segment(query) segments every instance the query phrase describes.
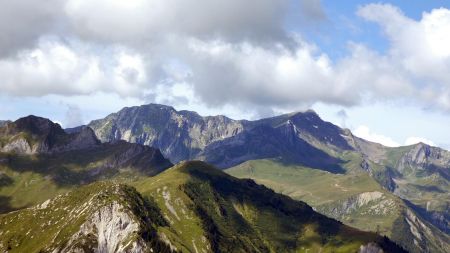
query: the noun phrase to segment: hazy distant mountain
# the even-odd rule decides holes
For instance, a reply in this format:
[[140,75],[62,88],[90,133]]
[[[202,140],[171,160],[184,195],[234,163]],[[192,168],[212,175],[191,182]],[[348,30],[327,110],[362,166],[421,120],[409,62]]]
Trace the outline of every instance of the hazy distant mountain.
[[[432,237],[413,232],[426,229],[407,222],[406,211],[401,217],[406,225],[402,232],[411,231],[412,237],[402,242],[418,250],[443,249],[450,247],[448,243],[450,192],[449,178],[450,152],[423,144],[397,148],[390,148],[355,137],[350,131],[324,121],[313,111],[299,112],[254,121],[240,120],[233,120],[223,116],[203,117],[194,112],[178,111],[171,107],[161,105],[151,104],[138,107],[125,108],[103,119],[94,121],[89,124],[101,141],[123,140],[153,146],[160,149],[163,154],[174,162],[182,160],[197,159],[204,160],[222,168],[229,168],[248,161],[263,159],[274,159],[285,166],[299,166],[344,176],[360,173],[369,176],[374,183],[403,199],[402,208],[406,205],[422,223],[431,223],[437,228],[436,233],[441,233],[436,241],[430,241]],[[277,171],[272,171],[271,184],[253,177],[257,181],[274,188],[283,182],[277,178]],[[341,205],[346,199],[334,199],[336,205]],[[394,231],[394,223],[390,222],[390,231]],[[252,174],[242,175],[242,177],[252,177]],[[354,194],[366,193],[362,190]],[[375,230],[375,225],[369,228]]]

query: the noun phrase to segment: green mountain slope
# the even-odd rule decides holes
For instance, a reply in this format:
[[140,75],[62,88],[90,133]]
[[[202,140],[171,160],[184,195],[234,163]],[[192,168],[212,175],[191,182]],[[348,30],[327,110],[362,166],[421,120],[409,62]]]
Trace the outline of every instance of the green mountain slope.
[[275,160],[260,160],[250,161],[225,171],[228,173],[239,178],[250,178],[275,190],[276,191],[306,202],[322,213],[339,220],[351,226],[367,231],[376,231],[391,238],[412,252],[448,252],[450,248],[449,242],[450,237],[427,222],[401,199],[385,189],[366,172],[358,168],[357,157],[342,165],[347,171],[342,174],[335,174],[305,167],[287,165]]
[[0,152],[0,213],[6,212],[22,208],[42,202],[58,194],[66,192],[71,189],[78,186],[101,180],[117,180],[123,182],[134,180],[141,176],[154,175],[171,166],[170,162],[163,157],[159,150],[149,147],[136,144],[132,144],[121,141],[101,144],[90,129],[85,129],[77,134],[67,134],[57,125],[45,119],[34,117],[27,117],[0,128],[0,139],[4,140],[0,147],[7,148]]
[[392,191],[398,196],[409,201],[412,208],[419,212],[431,222],[443,231],[450,235],[450,152],[420,143],[419,144],[400,148],[390,148],[384,149],[384,156],[372,167],[376,170],[382,171],[381,175],[386,175],[388,181],[381,179],[380,182],[389,182]]
[[[405,209],[411,210],[429,229],[416,228],[422,233],[437,233],[430,236],[420,236],[425,241],[431,241],[426,244],[419,243],[419,236],[415,236],[417,242],[403,242],[409,245],[416,245],[419,251],[421,246],[425,249],[439,248],[439,238],[450,235],[450,152],[438,148],[420,144],[406,147],[390,148],[358,138],[348,130],[324,121],[314,111],[297,112],[254,121],[234,120],[222,116],[202,117],[194,112],[178,111],[171,107],[152,104],[138,107],[125,108],[102,119],[93,121],[90,125],[102,141],[122,139],[132,142],[149,144],[161,149],[165,156],[176,161],[187,159],[199,159],[224,169],[239,165],[247,161],[265,159],[275,159],[287,166],[298,166],[316,170],[332,172],[336,178],[340,175],[349,175],[349,164],[352,171],[350,175],[358,174],[349,181],[344,182],[349,189],[351,184],[356,191],[338,192],[344,196],[336,195],[335,205],[344,205],[357,199],[367,197],[365,193],[375,191],[387,196]],[[380,229],[389,234],[392,229],[393,219],[370,216],[369,223],[365,223],[363,217],[354,220],[361,228],[375,230]],[[301,197],[307,201],[320,201],[321,195],[317,195],[313,198]],[[274,188],[283,183],[268,177]],[[406,212],[399,212],[404,222],[408,219]],[[320,181],[324,178],[317,178],[316,187],[320,187]],[[302,174],[294,180],[302,181]],[[402,236],[404,231],[399,233],[391,236]],[[365,207],[357,207],[363,213]],[[366,183],[373,188],[367,190]],[[272,171],[273,176],[278,172]],[[336,193],[329,190],[329,194]]]
[[166,224],[160,214],[157,206],[151,200],[142,198],[133,188],[127,186],[108,183],[97,183],[82,187],[66,194],[62,195],[36,206],[0,216],[0,252],[7,252],[135,252],[152,252],[151,250],[158,252],[170,252],[169,248],[157,235],[156,228]]
[[[115,252],[168,252],[168,250],[184,252],[377,252],[382,249],[386,252],[403,252],[400,248],[388,240],[375,234],[356,230],[315,212],[306,204],[276,193],[249,180],[238,180],[202,162],[186,162],[177,165],[154,177],[148,177],[132,183],[137,192],[131,187],[104,182],[82,187],[67,194],[61,195],[35,207],[21,210],[0,216],[0,249],[12,252],[50,252],[55,251],[70,252],[80,248],[84,251]],[[39,233],[43,228],[48,233]]]

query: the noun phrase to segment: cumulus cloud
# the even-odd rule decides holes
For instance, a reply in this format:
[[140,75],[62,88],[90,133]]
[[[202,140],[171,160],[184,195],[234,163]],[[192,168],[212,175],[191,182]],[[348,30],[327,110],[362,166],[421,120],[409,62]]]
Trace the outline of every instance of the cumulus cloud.
[[73,95],[91,94],[97,92],[112,92],[124,96],[139,96],[143,89],[151,88],[147,71],[141,55],[122,48],[110,48],[103,56],[101,51],[90,48],[84,48],[77,45],[71,45],[58,41],[43,39],[36,48],[22,51],[15,57],[0,59],[0,75],[2,79],[0,90],[4,93],[16,96],[43,96],[48,94]]
[[389,137],[385,136],[381,134],[375,133],[370,130],[370,128],[364,125],[361,125],[352,131],[355,136],[362,138],[369,141],[381,144],[385,146],[392,147],[397,147],[401,145],[392,139]]
[[325,20],[326,18],[326,14],[322,6],[321,0],[300,0],[300,4],[303,10],[306,10],[302,13],[308,15],[308,19],[309,18],[313,20]]
[[[291,108],[311,105],[318,102],[351,106],[363,103],[368,99],[381,100],[403,99],[450,110],[450,51],[450,10],[442,8],[424,14],[419,21],[408,18],[397,8],[391,5],[371,4],[362,7],[357,11],[360,17],[379,24],[390,42],[389,50],[382,54],[356,42],[349,43],[349,55],[338,60],[332,60],[315,45],[305,40],[301,35],[286,29],[284,24],[291,1],[259,0],[242,1],[238,0],[169,0],[165,1],[149,0],[103,0],[27,1],[0,1],[0,28],[3,32],[0,36],[0,93],[18,96],[40,96],[55,94],[68,96],[93,94],[100,92],[113,93],[121,96],[170,102],[181,101],[217,107],[224,107],[231,104],[252,108],[266,114],[278,108]],[[326,17],[319,0],[301,0],[299,5],[303,16],[318,20]],[[179,94],[175,93],[181,86],[184,90]]]
[[281,45],[269,49],[248,43],[237,44],[220,41],[210,41],[190,40],[186,60],[192,71],[191,81],[197,94],[208,104],[217,105],[222,105],[229,102],[235,102],[248,103],[256,105],[270,104],[285,105],[303,103],[313,103],[317,100],[340,103],[347,103],[345,94],[345,90],[340,91],[335,89],[330,81],[332,75],[330,61],[326,55],[320,54],[315,55],[315,50],[312,46],[305,44],[299,45],[294,52]]
[[375,22],[381,26],[390,43],[390,48],[387,56],[391,66],[410,80],[410,87],[414,89],[416,97],[436,106],[449,110],[450,108],[450,47],[450,10],[443,8],[435,9],[430,12],[424,12],[421,20],[417,21],[409,18],[404,15],[401,10],[394,6],[387,4],[370,4],[363,7],[358,10],[358,15],[370,21]]
[[12,1],[4,0],[0,0],[0,57],[4,57],[13,55],[19,50],[25,48],[32,48],[38,39],[43,35],[58,28],[56,23],[62,18],[61,11],[64,2],[59,0],[48,0],[44,1],[38,0],[16,0]]
[[258,42],[266,40],[272,40],[285,39],[285,33],[282,28],[285,13],[289,3],[289,0],[249,0],[245,1],[237,0],[167,0],[163,1],[155,0],[131,0],[127,1],[117,0],[101,0],[97,1],[79,0],[68,0],[64,10],[68,17],[72,26],[78,34],[88,39],[97,39],[102,41],[113,42],[141,43],[154,41],[169,34],[179,34],[204,38],[221,38],[239,41],[245,39]]
[[405,141],[405,145],[412,145],[420,143],[424,143],[429,145],[432,146],[436,146],[436,144],[432,141],[425,138],[419,137],[408,137]]
[[[379,133],[373,132],[369,127],[364,125],[360,125],[352,131],[355,136],[362,138],[369,141],[381,144],[388,147],[397,147],[401,146],[401,144],[392,139],[392,138]],[[407,146],[422,143],[432,146],[436,146],[436,144],[432,141],[426,138],[420,137],[411,136],[406,138],[403,145]]]

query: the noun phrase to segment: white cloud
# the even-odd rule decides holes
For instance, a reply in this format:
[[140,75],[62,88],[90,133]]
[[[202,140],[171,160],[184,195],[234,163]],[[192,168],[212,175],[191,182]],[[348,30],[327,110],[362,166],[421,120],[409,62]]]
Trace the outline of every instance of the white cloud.
[[[398,147],[402,145],[400,144],[391,138],[387,136],[377,133],[373,132],[370,128],[364,125],[361,125],[352,131],[354,135],[360,138],[373,142],[381,144],[388,147]],[[423,143],[427,144],[431,146],[436,146],[436,144],[432,141],[422,137],[407,137],[404,143],[405,146],[414,145],[414,144]]]
[[[103,92],[143,100],[194,103],[220,108],[231,105],[263,112],[308,106],[318,102],[348,106],[361,104],[370,100],[407,100],[423,106],[433,106],[450,111],[450,25],[450,10],[443,8],[426,13],[417,21],[407,17],[397,8],[391,5],[373,4],[365,5],[358,10],[358,15],[381,26],[391,44],[386,54],[381,54],[360,43],[349,43],[349,55],[335,62],[313,44],[308,42],[298,34],[284,30],[288,8],[293,4],[288,0],[227,0],[163,0],[101,0],[97,1],[73,0],[40,2],[19,0],[13,2],[0,1],[0,30],[6,31],[0,35],[0,93],[16,96],[42,96],[53,94],[68,96],[85,95]],[[302,0],[299,5],[307,18],[323,19],[325,14],[319,0]],[[184,86],[184,92],[171,92]]]
[[143,90],[151,88],[148,84],[149,80],[143,59],[140,55],[120,47],[111,48],[106,56],[97,53],[100,52],[83,45],[74,45],[62,43],[61,41],[49,39],[43,39],[35,49],[22,51],[15,57],[0,59],[0,75],[2,79],[1,92],[17,96],[43,96],[48,94],[75,95],[91,94],[98,92],[112,92],[124,96],[140,96]]
[[429,145],[432,146],[436,146],[436,144],[432,141],[425,138],[419,137],[408,137],[405,141],[405,145],[412,145],[420,143],[424,143]]
[[424,12],[421,20],[417,21],[406,17],[398,8],[388,4],[369,4],[359,9],[358,14],[365,19],[378,23],[383,29],[391,44],[387,56],[392,68],[410,80],[409,86],[414,89],[414,96],[418,99],[424,101],[429,104],[440,107],[446,110],[450,110],[450,50],[448,46],[450,43],[450,10],[445,8],[435,9],[430,12]]
[[362,138],[369,141],[381,144],[385,146],[392,147],[397,147],[401,145],[392,139],[389,137],[376,133],[372,132],[367,126],[361,125],[352,131],[355,136]]
[[245,1],[237,0],[167,0],[163,1],[155,0],[101,0],[97,1],[81,0],[68,0],[65,7],[65,11],[75,31],[84,38],[110,42],[124,42],[133,44],[153,42],[169,34],[179,34],[204,38],[219,37],[234,40],[240,40],[244,38],[259,41],[269,39],[284,39],[285,33],[281,27],[289,0],[249,0]]
[[190,40],[188,43],[189,47],[184,59],[191,70],[193,87],[198,95],[208,104],[222,105],[230,102],[247,103],[255,105],[265,105],[270,104],[279,106],[292,104],[307,103],[311,104],[318,100],[326,101],[332,103],[347,103],[344,93],[348,90],[339,91],[330,81],[332,77],[331,63],[326,55],[315,53],[315,48],[298,40],[298,46],[294,52],[279,44],[274,48],[269,49],[248,43],[229,43],[222,41],[212,41],[206,42],[198,40]]

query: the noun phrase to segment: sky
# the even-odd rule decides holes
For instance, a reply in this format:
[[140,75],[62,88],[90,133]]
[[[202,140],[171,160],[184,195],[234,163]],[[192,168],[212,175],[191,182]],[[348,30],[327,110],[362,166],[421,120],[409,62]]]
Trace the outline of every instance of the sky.
[[0,0],[0,119],[11,120],[32,114],[49,118],[65,127],[74,127],[105,116],[124,107],[153,103],[167,104],[179,109],[195,110],[202,115],[225,115],[235,119],[255,119],[313,108],[323,119],[353,131],[355,135],[390,146],[408,145],[421,142],[450,149],[450,61],[450,4],[446,1],[381,1],[281,0],[95,0]]

